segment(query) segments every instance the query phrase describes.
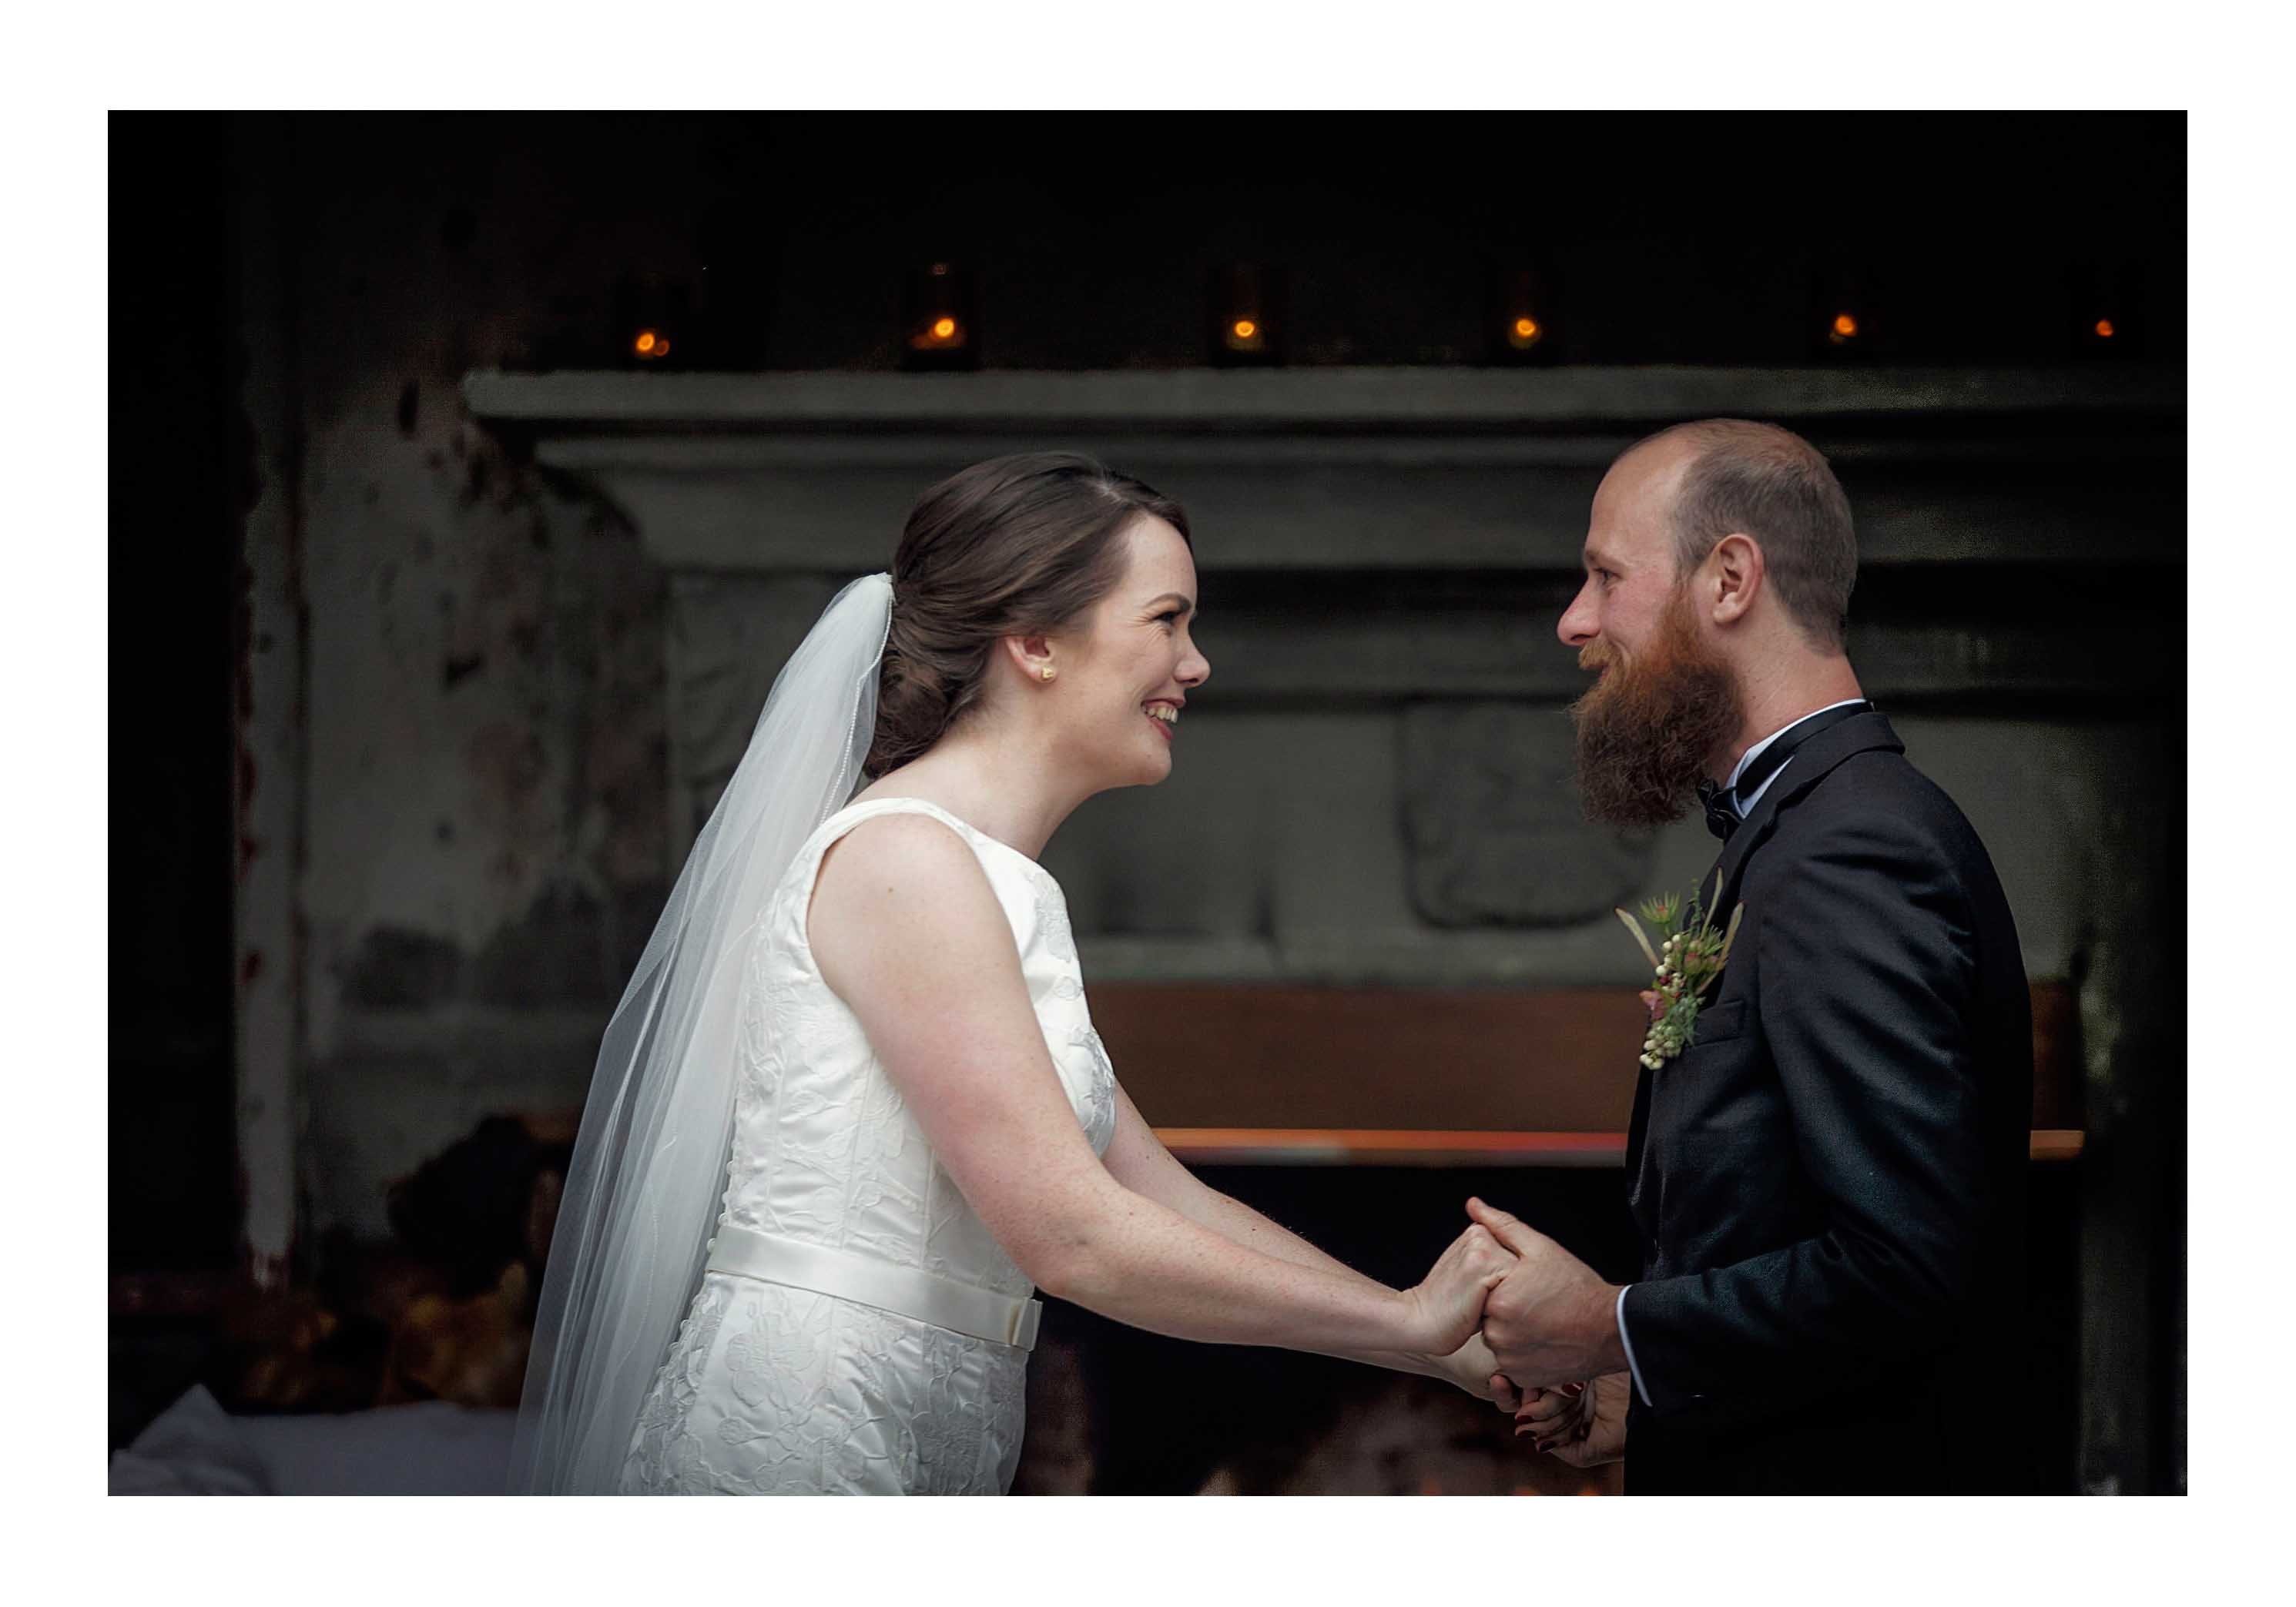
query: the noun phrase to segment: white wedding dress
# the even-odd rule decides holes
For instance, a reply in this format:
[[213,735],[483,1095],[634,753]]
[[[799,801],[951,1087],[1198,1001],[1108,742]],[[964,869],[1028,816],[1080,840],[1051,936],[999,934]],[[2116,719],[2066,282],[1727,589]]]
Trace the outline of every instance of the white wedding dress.
[[846,1268],[844,1288],[938,1279],[956,1307],[1026,1302],[1034,1290],[967,1203],[938,1160],[849,1011],[824,983],[807,944],[806,920],[821,858],[841,835],[864,821],[896,812],[924,815],[946,824],[971,846],[1010,922],[1026,983],[1058,1074],[1095,1153],[1104,1153],[1115,1127],[1115,1080],[1090,1020],[1063,895],[1054,878],[1025,856],[922,799],[887,799],[849,807],[827,819],[798,852],[747,947],[731,1162],[712,1260],[642,1409],[620,1480],[626,1493],[1004,1493],[1013,1479],[1023,1434],[1025,1348],[947,1328],[857,1300],[718,1269],[727,1238],[779,1246],[786,1263]]

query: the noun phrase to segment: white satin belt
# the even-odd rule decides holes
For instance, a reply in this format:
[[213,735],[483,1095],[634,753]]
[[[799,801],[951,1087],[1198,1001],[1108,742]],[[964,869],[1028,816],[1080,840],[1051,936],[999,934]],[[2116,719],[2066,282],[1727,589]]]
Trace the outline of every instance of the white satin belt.
[[967,1335],[1032,1351],[1041,1318],[1041,1301],[1009,1297],[908,1267],[773,1235],[721,1222],[711,1242],[706,1269],[834,1296]]

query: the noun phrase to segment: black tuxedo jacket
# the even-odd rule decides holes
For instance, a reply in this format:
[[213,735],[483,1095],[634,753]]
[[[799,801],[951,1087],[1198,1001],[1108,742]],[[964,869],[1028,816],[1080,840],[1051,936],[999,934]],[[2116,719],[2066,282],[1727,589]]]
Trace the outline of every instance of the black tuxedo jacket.
[[1869,711],[1804,742],[1727,844],[1719,864],[1721,918],[1742,901],[1745,911],[1726,968],[1706,996],[1690,1048],[1639,1079],[1627,1153],[1629,1200],[1644,1248],[1644,1275],[1623,1299],[1625,1332],[1644,1387],[1630,1412],[1626,1470],[1628,1493],[1924,1491],[2022,1488],[2023,1462],[1985,1453],[1987,1414],[2019,1409],[2003,1379],[2021,1379],[2025,1193],[2033,1079],[2029,994],[2013,919],[1983,845],[1950,799],[1908,763],[1885,717]]

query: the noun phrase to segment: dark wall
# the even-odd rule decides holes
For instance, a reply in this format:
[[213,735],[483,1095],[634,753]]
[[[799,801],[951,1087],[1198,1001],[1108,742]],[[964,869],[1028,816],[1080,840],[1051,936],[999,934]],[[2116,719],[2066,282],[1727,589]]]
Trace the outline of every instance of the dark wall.
[[120,178],[111,223],[110,441],[111,582],[109,993],[111,1236],[114,1262],[168,1267],[225,1260],[237,1227],[232,1149],[232,775],[237,512],[245,442],[234,423],[234,338],[226,316],[230,269],[224,198],[226,126],[218,118],[115,124],[113,156]]
[[1882,361],[2047,363],[2072,356],[2079,308],[2101,296],[2126,307],[2118,351],[2183,356],[2183,119],[2104,114],[1804,117],[1680,115],[1001,117],[855,114],[731,117],[302,117],[284,125],[312,233],[313,272],[358,277],[355,232],[329,228],[382,192],[418,198],[425,221],[487,279],[545,287],[489,348],[455,354],[473,366],[616,366],[633,321],[668,319],[681,326],[670,365],[735,369],[898,366],[906,273],[947,259],[974,275],[984,365],[1007,368],[1176,367],[1204,363],[1211,274],[1233,263],[1262,264],[1283,281],[1289,359],[1302,364],[1448,364],[1485,357],[1490,270],[1535,267],[1553,310],[1548,356],[1570,362],[1776,364],[1833,355],[1819,337],[1837,302],[1855,302],[1868,322],[1862,348]]

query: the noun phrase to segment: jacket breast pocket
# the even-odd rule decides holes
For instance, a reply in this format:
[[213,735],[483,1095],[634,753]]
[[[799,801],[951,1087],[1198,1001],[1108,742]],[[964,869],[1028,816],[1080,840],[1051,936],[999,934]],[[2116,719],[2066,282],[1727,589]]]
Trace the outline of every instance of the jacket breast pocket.
[[1691,1046],[1695,1047],[1728,1040],[1742,1035],[1747,1026],[1746,998],[1742,996],[1718,1001],[1701,1009],[1693,1022]]
[[1769,1129],[1779,1098],[1750,1002],[1743,995],[1718,1001],[1700,1013],[1689,1045],[1653,1074],[1649,1116],[1649,1141],[1663,1170],[1698,1165],[1688,1151],[1699,1135]]

